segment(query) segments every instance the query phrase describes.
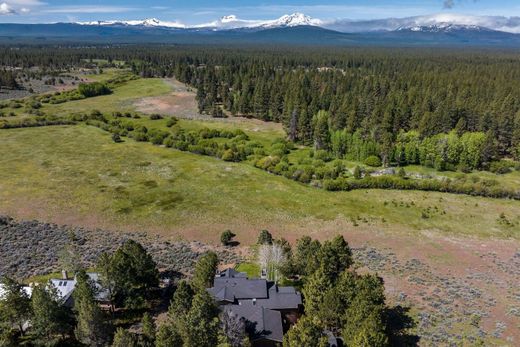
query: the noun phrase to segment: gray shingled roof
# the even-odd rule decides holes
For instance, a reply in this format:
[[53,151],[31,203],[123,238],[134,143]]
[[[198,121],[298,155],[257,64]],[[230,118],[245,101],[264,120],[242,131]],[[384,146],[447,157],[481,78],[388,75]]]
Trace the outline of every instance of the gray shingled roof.
[[221,272],[220,273],[219,277],[238,278],[247,278],[247,274],[243,272],[239,272],[232,268],[229,268]]
[[218,299],[224,301],[234,302],[235,300],[259,298],[268,298],[267,287],[267,282],[262,279],[235,278],[221,277],[217,277],[214,281],[214,287],[209,289],[209,292]]
[[229,305],[224,307],[225,310],[229,310],[234,314],[245,319],[246,323],[246,330],[251,336],[252,340],[267,339],[272,341],[281,342],[283,341],[283,328],[281,314],[280,312],[272,310],[251,303],[247,304],[245,303],[240,305]]
[[279,310],[290,309],[298,309],[301,304],[302,306],[302,298],[300,293],[296,291],[294,287],[279,287],[273,283],[269,282],[268,298],[258,298],[256,301],[256,305],[271,309]]

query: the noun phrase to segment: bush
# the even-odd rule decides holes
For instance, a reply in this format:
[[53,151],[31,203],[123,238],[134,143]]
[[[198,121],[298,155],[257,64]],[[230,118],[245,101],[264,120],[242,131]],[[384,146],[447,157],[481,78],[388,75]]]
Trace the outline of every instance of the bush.
[[274,169],[279,162],[281,161],[280,157],[276,156],[267,156],[257,161],[255,164],[256,167],[270,172],[274,171]]
[[489,170],[494,173],[497,174],[506,174],[510,172],[514,167],[514,163],[515,162],[502,160],[503,161],[496,161],[491,163],[490,166]]
[[220,237],[221,242],[224,246],[228,246],[236,235],[237,234],[235,234],[229,230],[225,230],[221,235],[221,239]]
[[230,162],[235,160],[235,155],[232,149],[227,149],[222,155],[221,159],[225,161],[229,161]]
[[106,84],[98,82],[93,82],[95,83],[91,83],[87,84],[83,83],[79,85],[78,92],[85,97],[93,97],[95,96],[111,94],[112,92],[111,90]]
[[159,114],[153,114],[150,116],[150,120],[158,120],[163,119],[163,116]]
[[175,125],[179,121],[174,117],[172,117],[167,120],[166,125],[167,127],[171,127]]
[[381,160],[379,157],[375,156],[369,156],[369,157],[365,159],[364,164],[368,166],[375,167],[380,167],[382,164]]
[[318,160],[322,160],[323,162],[327,162],[332,160],[332,156],[327,151],[323,150],[315,150],[314,153],[313,158]]
[[119,143],[122,142],[122,141],[119,134],[115,133],[113,134],[112,135],[112,139],[115,143]]

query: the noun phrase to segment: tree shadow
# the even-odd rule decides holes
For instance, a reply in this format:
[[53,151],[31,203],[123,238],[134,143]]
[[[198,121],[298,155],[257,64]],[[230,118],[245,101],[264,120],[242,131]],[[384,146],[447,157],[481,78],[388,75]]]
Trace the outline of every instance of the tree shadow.
[[388,334],[391,346],[407,347],[418,346],[420,341],[420,337],[414,333],[413,329],[418,325],[410,315],[410,308],[398,305],[387,309],[386,310],[387,324]]
[[227,243],[227,246],[230,247],[236,247],[240,245],[240,242],[236,241],[231,241]]

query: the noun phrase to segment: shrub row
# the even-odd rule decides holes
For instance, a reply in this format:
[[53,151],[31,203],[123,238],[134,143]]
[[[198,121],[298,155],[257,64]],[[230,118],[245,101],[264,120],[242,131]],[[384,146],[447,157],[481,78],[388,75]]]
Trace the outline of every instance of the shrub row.
[[490,185],[485,182],[475,182],[463,180],[454,180],[446,179],[442,180],[430,179],[406,179],[396,176],[382,176],[378,177],[365,177],[358,180],[341,178],[333,180],[325,180],[323,183],[324,189],[331,191],[349,191],[359,189],[386,189],[409,190],[431,191],[489,197],[496,198],[507,198],[520,200],[520,191],[514,191],[505,189],[496,185]]

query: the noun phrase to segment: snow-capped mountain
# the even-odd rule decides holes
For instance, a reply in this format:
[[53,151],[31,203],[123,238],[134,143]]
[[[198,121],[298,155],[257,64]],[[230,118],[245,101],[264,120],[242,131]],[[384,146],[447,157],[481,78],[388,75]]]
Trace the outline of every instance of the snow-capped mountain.
[[323,24],[322,20],[312,18],[299,12],[289,15],[285,15],[276,20],[272,21],[267,21],[260,26],[265,28],[282,27],[308,26],[319,26]]
[[246,20],[238,18],[236,15],[228,15],[212,22],[189,26],[178,22],[174,22],[162,21],[155,18],[140,20],[131,20],[123,21],[119,20],[107,21],[100,21],[82,22],[76,23],[83,25],[112,26],[131,26],[154,27],[173,28],[196,29],[228,30],[233,29],[261,29],[285,27],[308,26],[319,26],[324,23],[321,20],[312,18],[302,13],[297,12],[290,15],[286,15],[274,20]]
[[465,31],[472,31],[476,32],[483,31],[490,31],[490,29],[475,25],[465,25],[449,23],[437,23],[439,24],[427,25],[420,25],[404,26],[400,27],[395,31],[409,31],[416,32],[439,33],[447,33]]
[[125,21],[119,20],[105,21],[101,21],[79,22],[75,24],[86,25],[109,26],[136,26],[151,27],[174,28],[187,28],[184,24],[178,22],[162,21],[158,19],[154,18],[148,18],[150,19],[138,20],[131,20]]

